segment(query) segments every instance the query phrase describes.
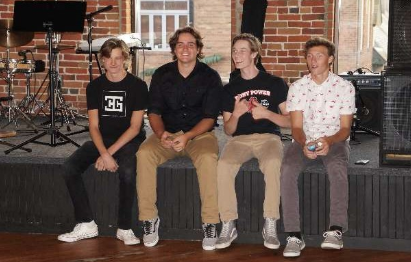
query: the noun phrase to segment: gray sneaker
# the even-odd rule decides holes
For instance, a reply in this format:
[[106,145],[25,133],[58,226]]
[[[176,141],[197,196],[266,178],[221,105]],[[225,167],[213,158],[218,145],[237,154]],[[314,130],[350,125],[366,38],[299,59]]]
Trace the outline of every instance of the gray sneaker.
[[216,249],[221,249],[226,248],[230,246],[232,241],[234,241],[237,237],[238,236],[234,220],[229,220],[231,221],[223,222],[222,229],[220,233],[220,235],[215,245]]
[[296,257],[300,256],[301,252],[305,247],[305,244],[303,239],[300,240],[299,238],[295,237],[287,237],[287,244],[283,252],[283,256],[286,257]]
[[277,249],[280,247],[280,243],[277,236],[276,227],[276,219],[272,218],[266,218],[265,221],[264,227],[262,233],[262,234],[264,241],[264,246],[270,249]]
[[158,230],[160,221],[159,217],[157,217],[151,220],[143,221],[143,231],[144,233],[143,238],[143,242],[146,247],[152,247],[156,245],[158,243],[159,239]]
[[338,230],[333,230],[335,231],[326,231],[323,235],[324,239],[325,238],[321,245],[321,248],[326,249],[342,249],[343,247],[342,233]]
[[213,224],[203,223],[202,228],[203,228],[204,238],[202,242],[202,246],[204,250],[214,250],[217,239],[217,235],[216,224]]

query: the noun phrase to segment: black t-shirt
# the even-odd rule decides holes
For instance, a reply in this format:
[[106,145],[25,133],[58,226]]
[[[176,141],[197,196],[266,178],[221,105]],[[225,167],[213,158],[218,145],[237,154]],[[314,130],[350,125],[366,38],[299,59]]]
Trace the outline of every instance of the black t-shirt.
[[[236,77],[233,81],[224,86],[223,105],[223,111],[232,113],[234,109],[235,97],[239,95],[243,99],[250,100],[251,97],[256,98],[258,102],[273,112],[279,113],[278,105],[286,101],[288,91],[288,87],[283,79],[261,71],[254,79],[246,80],[240,76]],[[233,136],[253,134],[256,133],[271,133],[280,135],[280,130],[278,126],[272,122],[266,119],[256,120],[252,117],[251,113],[247,112],[239,118],[237,128],[233,135]]]
[[[91,82],[87,87],[87,106],[88,110],[98,109],[99,119],[99,126],[103,139],[116,140],[130,127],[130,122],[133,111],[145,110],[147,108],[148,98],[148,90],[145,82],[129,73],[127,73],[127,76],[122,80],[118,82],[110,82],[104,74]],[[142,123],[140,134],[133,139],[133,141],[145,139],[145,132]]]
[[221,108],[221,102],[222,84],[221,79],[218,73],[207,65],[198,61],[195,67],[188,77],[184,78],[179,72],[176,60],[166,64],[157,69],[154,74],[150,85],[148,113],[152,113],[161,115],[166,131],[174,133],[182,130],[186,132],[192,129],[199,122],[205,118],[217,119]]

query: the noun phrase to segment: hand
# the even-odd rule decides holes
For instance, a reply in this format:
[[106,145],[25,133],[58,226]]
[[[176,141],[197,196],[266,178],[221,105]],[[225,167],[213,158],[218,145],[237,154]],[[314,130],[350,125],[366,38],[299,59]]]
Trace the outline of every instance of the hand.
[[328,154],[330,147],[330,143],[327,137],[323,137],[316,140],[317,145],[316,154],[319,155],[324,156]]
[[101,155],[97,160],[95,166],[96,169],[100,171],[106,170],[110,172],[116,172],[119,166],[118,165],[115,159],[108,153]]
[[268,114],[269,112],[267,108],[263,106],[255,99],[251,100],[251,102],[253,105],[251,112],[253,117],[255,120],[264,119],[268,118]]
[[166,131],[164,131],[160,139],[161,144],[163,147],[167,149],[171,149],[173,144],[173,134],[170,133]]
[[172,148],[177,152],[179,152],[185,149],[185,147],[188,141],[188,139],[185,134],[181,134],[174,138],[172,142],[173,142]]
[[245,99],[239,100],[241,99],[237,96],[235,99],[234,109],[232,114],[236,116],[238,118],[240,117],[244,114],[249,111],[249,103]]
[[303,152],[306,157],[310,159],[316,159],[318,155],[317,154],[316,150],[313,151],[309,149],[309,145],[310,146],[315,143],[317,142],[314,141],[310,141],[312,142],[309,142],[305,145],[303,147]]

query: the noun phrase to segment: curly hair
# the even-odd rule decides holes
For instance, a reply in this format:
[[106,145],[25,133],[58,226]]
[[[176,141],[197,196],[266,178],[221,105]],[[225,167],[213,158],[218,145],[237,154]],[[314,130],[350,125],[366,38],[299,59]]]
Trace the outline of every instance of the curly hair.
[[195,29],[191,27],[185,27],[179,29],[171,36],[169,40],[169,44],[171,49],[171,53],[173,56],[173,60],[177,59],[175,52],[176,47],[180,34],[187,33],[191,34],[195,39],[196,41],[196,45],[198,49],[197,59],[205,58],[204,57],[204,53],[203,55],[202,50],[204,45],[202,41],[203,38],[201,36],[199,32]]

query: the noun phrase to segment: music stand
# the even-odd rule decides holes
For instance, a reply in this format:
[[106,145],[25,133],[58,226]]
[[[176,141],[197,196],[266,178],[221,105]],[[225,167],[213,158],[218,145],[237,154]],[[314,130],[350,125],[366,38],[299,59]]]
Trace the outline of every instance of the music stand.
[[[54,96],[55,88],[55,70],[53,66],[52,56],[52,38],[53,32],[83,32],[85,15],[86,11],[87,3],[80,1],[16,1],[14,7],[13,26],[13,30],[19,31],[40,32],[47,32],[49,56],[50,94],[50,127],[41,133],[8,150],[5,151],[5,155],[31,142],[52,146],[62,145],[70,142],[79,148],[79,145],[67,136],[61,133],[55,125],[55,100]],[[46,135],[50,135],[51,138],[50,143],[41,142],[36,140]],[[61,142],[57,142],[56,138],[65,139]]]

